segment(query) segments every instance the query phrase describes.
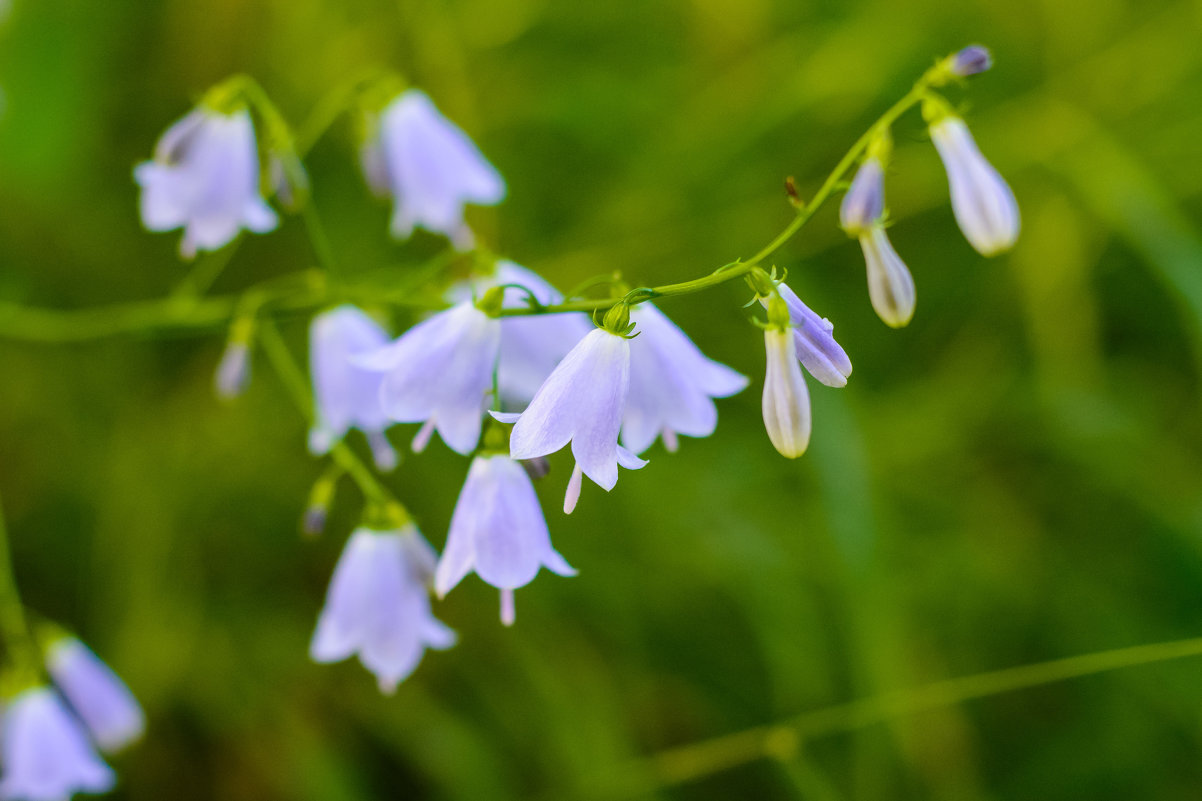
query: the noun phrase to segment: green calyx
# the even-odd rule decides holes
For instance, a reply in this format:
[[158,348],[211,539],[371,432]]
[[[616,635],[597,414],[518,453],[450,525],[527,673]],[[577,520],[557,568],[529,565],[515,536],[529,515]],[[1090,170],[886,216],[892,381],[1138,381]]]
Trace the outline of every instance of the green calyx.
[[770,328],[781,330],[787,330],[792,326],[791,316],[787,304],[779,293],[774,289],[767,306],[768,312],[768,324]]
[[947,118],[957,116],[951,105],[942,97],[933,93],[928,93],[922,100],[922,116],[928,126],[932,126]]
[[363,512],[362,525],[367,528],[377,531],[394,531],[399,530],[412,523],[412,519],[406,510],[398,503],[390,501],[370,503]]
[[746,276],[747,283],[758,298],[768,298],[777,294],[776,285],[776,281],[764,270],[758,267],[752,269]]
[[488,289],[475,303],[476,308],[489,316],[494,318],[499,316],[503,307],[505,287],[499,286],[495,286]]
[[635,324],[630,322],[629,305],[623,302],[619,302],[611,307],[606,313],[600,327],[615,335],[631,339]]

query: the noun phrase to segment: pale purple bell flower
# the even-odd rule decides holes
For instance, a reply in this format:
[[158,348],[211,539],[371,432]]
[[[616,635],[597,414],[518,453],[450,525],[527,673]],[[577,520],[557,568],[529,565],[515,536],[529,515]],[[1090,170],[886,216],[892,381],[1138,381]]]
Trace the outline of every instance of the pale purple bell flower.
[[972,246],[984,256],[992,256],[1009,249],[1016,242],[1020,228],[1020,214],[1013,192],[998,172],[982,155],[964,121],[954,114],[944,114],[930,125],[930,136],[942,159],[948,177],[953,211],[959,227]]
[[789,331],[770,327],[764,331],[767,362],[762,401],[762,412],[766,430],[774,447],[786,458],[797,458],[805,452],[810,438],[812,423],[809,395],[798,358],[795,339]]
[[424,423],[413,443],[414,451],[421,452],[435,430],[451,450],[467,456],[476,447],[499,353],[501,333],[501,321],[482,311],[468,300],[419,322],[391,344],[355,360],[365,368],[384,372],[379,394],[384,412],[393,422]]
[[381,470],[391,470],[397,465],[397,455],[384,434],[391,422],[381,403],[381,387],[384,376],[381,372],[364,368],[354,360],[358,357],[380,350],[389,344],[390,338],[384,329],[362,310],[348,303],[313,317],[310,329],[310,359],[315,401],[315,424],[309,435],[309,449],[316,455],[323,455],[353,427],[363,431],[371,446],[376,464]]
[[102,751],[111,752],[119,750],[140,738],[145,728],[145,716],[136,699],[121,679],[85,645],[74,637],[63,637],[49,646],[46,655],[46,667],[55,684],[87,729],[93,740]]
[[[588,316],[580,312],[501,317],[501,338],[497,380],[502,403],[521,408],[528,404],[537,390],[562,359],[592,328]],[[497,260],[495,274],[475,278],[453,286],[448,295],[456,303],[482,294],[491,287],[505,285],[502,307],[506,309],[523,309],[529,306],[527,289],[540,305],[549,306],[563,302],[562,294],[533,271],[507,260]]]
[[884,224],[885,209],[884,166],[879,157],[869,156],[860,167],[841,205],[840,214],[841,225],[848,234],[858,238],[865,258],[870,300],[879,317],[888,325],[895,328],[905,326],[912,318],[916,303],[916,292],[913,279],[908,269],[889,241]]
[[171,126],[156,145],[154,159],[135,167],[135,179],[142,189],[140,214],[147,230],[158,232],[184,227],[180,250],[184,258],[192,258],[198,251],[219,249],[233,240],[243,228],[259,234],[271,231],[278,225],[278,216],[261,195],[259,160],[254,130],[249,112],[245,108],[226,115],[201,105]]
[[513,591],[531,582],[542,566],[562,576],[572,576],[577,573],[552,546],[546,522],[531,480],[523,466],[506,455],[493,453],[477,456],[473,461],[453,514],[447,542],[435,573],[434,584],[436,593],[442,597],[474,570],[481,579],[501,591],[502,622],[510,626],[514,620]]
[[555,453],[570,442],[575,464],[565,497],[564,512],[571,514],[579,497],[583,474],[607,491],[617,484],[619,464],[628,469],[639,469],[647,463],[617,443],[629,387],[630,375],[630,344],[627,339],[600,327],[588,333],[565,357],[541,386],[525,411],[519,415],[493,414],[500,420],[515,423],[510,440],[510,456],[517,460],[531,459]]
[[634,454],[641,454],[661,436],[667,451],[674,452],[678,445],[677,434],[703,438],[712,435],[717,423],[717,410],[712,398],[731,396],[747,387],[748,379],[730,368],[705,356],[682,330],[649,301],[630,308],[630,320],[637,324],[638,335],[630,341],[630,387],[622,418],[621,443]]
[[408,238],[416,226],[441,234],[466,247],[472,238],[464,223],[465,204],[494,205],[504,199],[506,192],[504,180],[465,133],[440,113],[428,96],[420,90],[408,89],[397,96],[381,111],[361,149],[361,162],[369,187],[378,195],[392,197],[395,203],[390,232],[398,239]]
[[104,793],[112,789],[116,781],[114,773],[94,750],[80,721],[71,714],[57,693],[45,686],[26,690],[5,704],[0,734],[3,774],[0,778],[0,798],[4,801],[63,801],[76,793]]
[[810,309],[787,284],[779,283],[776,289],[787,306],[794,339],[794,353],[803,366],[821,383],[836,388],[845,386],[852,371],[852,364],[845,351],[833,337],[833,324]]
[[362,664],[377,677],[381,691],[389,695],[417,666],[427,648],[446,649],[455,643],[455,634],[432,615],[427,587],[434,570],[437,555],[411,524],[399,530],[383,532],[361,527],[352,534],[336,566],[310,647],[310,656],[316,662],[329,663],[341,661],[357,653]]

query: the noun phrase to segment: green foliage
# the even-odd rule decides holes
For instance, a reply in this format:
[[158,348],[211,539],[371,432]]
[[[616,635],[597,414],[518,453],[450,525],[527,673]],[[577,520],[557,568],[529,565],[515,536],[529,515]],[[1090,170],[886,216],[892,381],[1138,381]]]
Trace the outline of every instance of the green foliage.
[[[236,72],[254,76],[293,125],[336,88],[377,66],[401,71],[475,138],[509,181],[510,200],[471,218],[484,243],[567,288],[617,269],[632,286],[670,285],[752,255],[795,215],[780,187],[786,174],[810,197],[845,150],[938,57],[977,40],[994,50],[996,69],[947,92],[1023,207],[1024,232],[1012,254],[986,262],[961,238],[948,207],[946,179],[916,113],[896,125],[889,183],[891,238],[918,282],[918,311],[908,329],[889,331],[868,306],[860,249],[839,230],[832,203],[773,258],[808,304],[832,321],[856,368],[846,390],[811,385],[816,425],[808,454],[783,461],[764,436],[759,410],[763,336],[746,321],[744,282],[659,302],[709,354],[752,376],[752,388],[720,405],[719,431],[624,477],[608,497],[589,484],[571,519],[557,511],[570,463],[560,453],[540,487],[556,546],[581,573],[569,581],[545,575],[523,592],[517,626],[499,626],[495,591],[472,578],[437,607],[461,638],[384,699],[359,665],[314,666],[305,651],[331,569],[361,502],[344,477],[321,539],[301,539],[297,524],[324,466],[305,452],[306,423],[260,354],[248,393],[230,406],[214,400],[211,376],[227,335],[217,324],[197,332],[57,344],[0,339],[0,475],[18,579],[31,607],[73,626],[130,683],[150,714],[148,738],[118,760],[121,799],[568,799],[585,797],[883,799],[1195,799],[1201,782],[1198,659],[1152,665],[927,710],[804,742],[772,740],[773,761],[715,748],[691,774],[646,759],[662,750],[953,677],[1137,644],[1197,636],[1202,620],[1202,231],[1199,224],[1202,65],[1197,4],[1182,2],[791,2],[768,0],[560,3],[543,0],[191,0],[46,3],[16,0],[0,46],[0,300],[57,309],[164,297],[185,278],[174,236],[141,231],[131,170],[165,127],[214,84]],[[354,123],[342,119],[305,160],[339,268],[401,285],[440,249],[433,238],[390,244],[385,207],[371,200],[357,172]],[[467,462],[436,444],[385,480],[440,547]],[[314,264],[300,220],[290,217],[274,235],[248,238],[213,285],[221,295]],[[306,328],[297,317],[281,322],[283,341],[301,355]]]

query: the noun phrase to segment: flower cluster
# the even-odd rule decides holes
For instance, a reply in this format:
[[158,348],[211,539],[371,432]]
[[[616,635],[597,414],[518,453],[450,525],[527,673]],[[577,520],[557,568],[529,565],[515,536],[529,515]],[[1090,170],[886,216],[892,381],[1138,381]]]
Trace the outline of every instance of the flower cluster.
[[[657,440],[668,453],[678,451],[681,437],[708,437],[717,429],[717,400],[745,390],[749,378],[709,357],[653,301],[744,278],[759,302],[766,357],[761,410],[769,441],[784,457],[797,458],[807,450],[813,428],[805,372],[828,387],[845,387],[853,367],[829,320],[817,314],[770,268],[759,264],[803,224],[859,162],[840,208],[840,225],[863,249],[871,306],[889,327],[906,326],[915,315],[916,293],[913,276],[890,242],[884,185],[891,154],[890,127],[902,111],[921,104],[930,135],[946,167],[956,220],[972,246],[988,256],[1013,246],[1020,226],[1017,206],[1007,184],[980,154],[965,124],[933,90],[990,68],[989,51],[973,46],[942,60],[856,145],[808,205],[793,197],[799,214],[792,227],[749,262],[736,262],[693,282],[632,290],[610,275],[593,283],[614,288],[609,297],[590,300],[583,292],[562,294],[535,272],[477,246],[465,208],[502,202],[507,184],[470,137],[441,113],[429,96],[393,78],[365,86],[360,99],[360,164],[370,191],[393,202],[389,230],[396,239],[407,239],[418,227],[448,239],[447,277],[422,288],[421,316],[394,339],[388,300],[332,291],[309,325],[309,351],[312,409],[309,450],[348,470],[368,497],[363,522],[350,536],[334,571],[310,646],[311,659],[326,664],[357,656],[388,693],[415,669],[427,649],[450,648],[456,635],[433,615],[432,595],[441,599],[473,572],[499,592],[502,623],[515,622],[514,593],[544,569],[565,577],[577,572],[556,549],[531,476],[544,475],[547,456],[569,448],[573,465],[564,491],[563,511],[574,512],[586,477],[607,492],[616,486],[620,469],[637,470]],[[138,166],[143,221],[149,230],[185,229],[181,249],[186,256],[227,245],[244,229],[263,234],[278,224],[266,198],[274,194],[286,210],[304,203],[308,182],[286,124],[260,91],[241,79],[219,86],[161,138],[153,161]],[[416,424],[411,451],[424,452],[436,435],[451,451],[471,459],[440,557],[423,538],[410,515],[343,441],[354,429],[364,435],[380,472],[399,463],[388,432],[394,424]],[[233,397],[247,384],[255,328],[253,312],[235,321],[217,379],[219,394]],[[337,476],[325,476],[315,489],[305,528],[321,530]],[[256,144],[253,117],[265,124],[266,146]]]

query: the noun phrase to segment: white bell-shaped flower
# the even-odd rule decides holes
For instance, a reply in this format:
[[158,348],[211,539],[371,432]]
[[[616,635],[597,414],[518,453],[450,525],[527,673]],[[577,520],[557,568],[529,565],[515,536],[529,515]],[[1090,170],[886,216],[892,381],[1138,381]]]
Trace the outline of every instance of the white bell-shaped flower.
[[231,242],[243,227],[255,233],[270,232],[278,223],[278,217],[261,196],[259,161],[254,130],[249,112],[245,109],[226,114],[201,106],[171,126],[157,143],[153,160],[137,165],[134,178],[142,188],[141,213],[143,223],[148,230],[159,232],[184,227],[180,250],[184,258],[191,258],[200,250],[216,250]]
[[[588,316],[580,312],[500,317],[501,335],[497,380],[501,399],[505,404],[520,408],[528,404],[537,390],[562,359],[592,328]],[[449,291],[448,296],[453,302],[461,302],[483,294],[488,288],[505,285],[502,307],[508,309],[528,308],[528,292],[540,305],[547,306],[562,303],[563,297],[554,287],[534,272],[511,261],[497,260],[495,273],[459,283]]]
[[435,573],[435,590],[440,597],[450,591],[473,569],[483,580],[501,591],[502,621],[509,626],[514,620],[513,591],[529,583],[543,566],[562,576],[573,576],[576,572],[552,546],[546,522],[531,480],[524,468],[505,454],[485,454],[474,459],[452,516],[447,543]]
[[16,801],[63,801],[76,793],[105,793],[115,785],[115,774],[94,750],[80,722],[68,710],[58,694],[48,687],[37,687],[25,691],[5,703],[0,734],[0,751],[3,761],[3,773],[0,777],[0,799]]
[[324,454],[353,427],[363,431],[369,440],[377,466],[385,470],[395,467],[397,458],[383,431],[392,423],[385,413],[381,400],[382,372],[363,368],[354,359],[380,350],[389,344],[389,337],[383,328],[364,312],[351,305],[344,305],[313,317],[310,327],[310,360],[315,402],[316,423],[309,436],[309,449],[316,455]]
[[981,153],[964,121],[953,114],[946,114],[930,125],[930,135],[944,164],[948,179],[954,215],[961,230],[972,246],[985,257],[995,255],[1012,247],[1016,241],[1020,231],[1020,214],[1014,195],[1007,183]]
[[464,222],[465,204],[495,205],[505,198],[506,188],[503,179],[466,134],[440,113],[428,96],[416,88],[401,93],[381,111],[361,149],[361,161],[369,187],[378,195],[391,196],[395,204],[391,224],[392,235],[400,239],[408,238],[416,226],[444,235],[458,244],[467,244],[471,238]]
[[318,663],[339,662],[357,653],[362,664],[377,677],[382,692],[391,693],[417,666],[427,648],[444,649],[454,645],[455,634],[432,616],[427,586],[435,567],[436,555],[412,525],[396,531],[377,531],[362,527],[352,534],[336,566],[310,647],[311,658]]
[[812,424],[809,395],[797,356],[794,338],[789,331],[769,327],[765,332],[767,363],[762,402],[762,409],[765,426],[771,442],[780,453],[788,458],[796,458],[802,455],[808,446]]
[[587,334],[565,357],[541,386],[525,411],[519,415],[494,414],[498,419],[515,423],[510,440],[510,454],[513,459],[532,459],[558,451],[570,442],[575,464],[565,497],[564,512],[570,513],[578,501],[583,473],[608,492],[618,480],[618,464],[633,470],[647,463],[617,443],[629,387],[630,375],[630,347],[628,339],[599,327]]
[[142,709],[124,682],[82,642],[72,637],[64,637],[47,648],[46,667],[54,682],[77,715],[84,723],[93,740],[104,751],[117,751],[138,739],[144,731],[145,721]]
[[467,301],[432,316],[413,327],[390,345],[356,360],[367,369],[384,371],[380,396],[385,415],[397,422],[424,423],[413,443],[414,451],[423,450],[432,432],[436,430],[448,447],[463,455],[469,454],[477,445],[500,347],[501,323],[472,304]]
[[717,424],[717,410],[712,398],[731,396],[747,387],[748,379],[730,368],[705,356],[684,332],[649,301],[630,308],[630,320],[636,324],[638,334],[630,342],[630,387],[622,419],[621,444],[634,453],[641,454],[661,436],[668,451],[676,451],[678,434],[703,438],[712,434]]

